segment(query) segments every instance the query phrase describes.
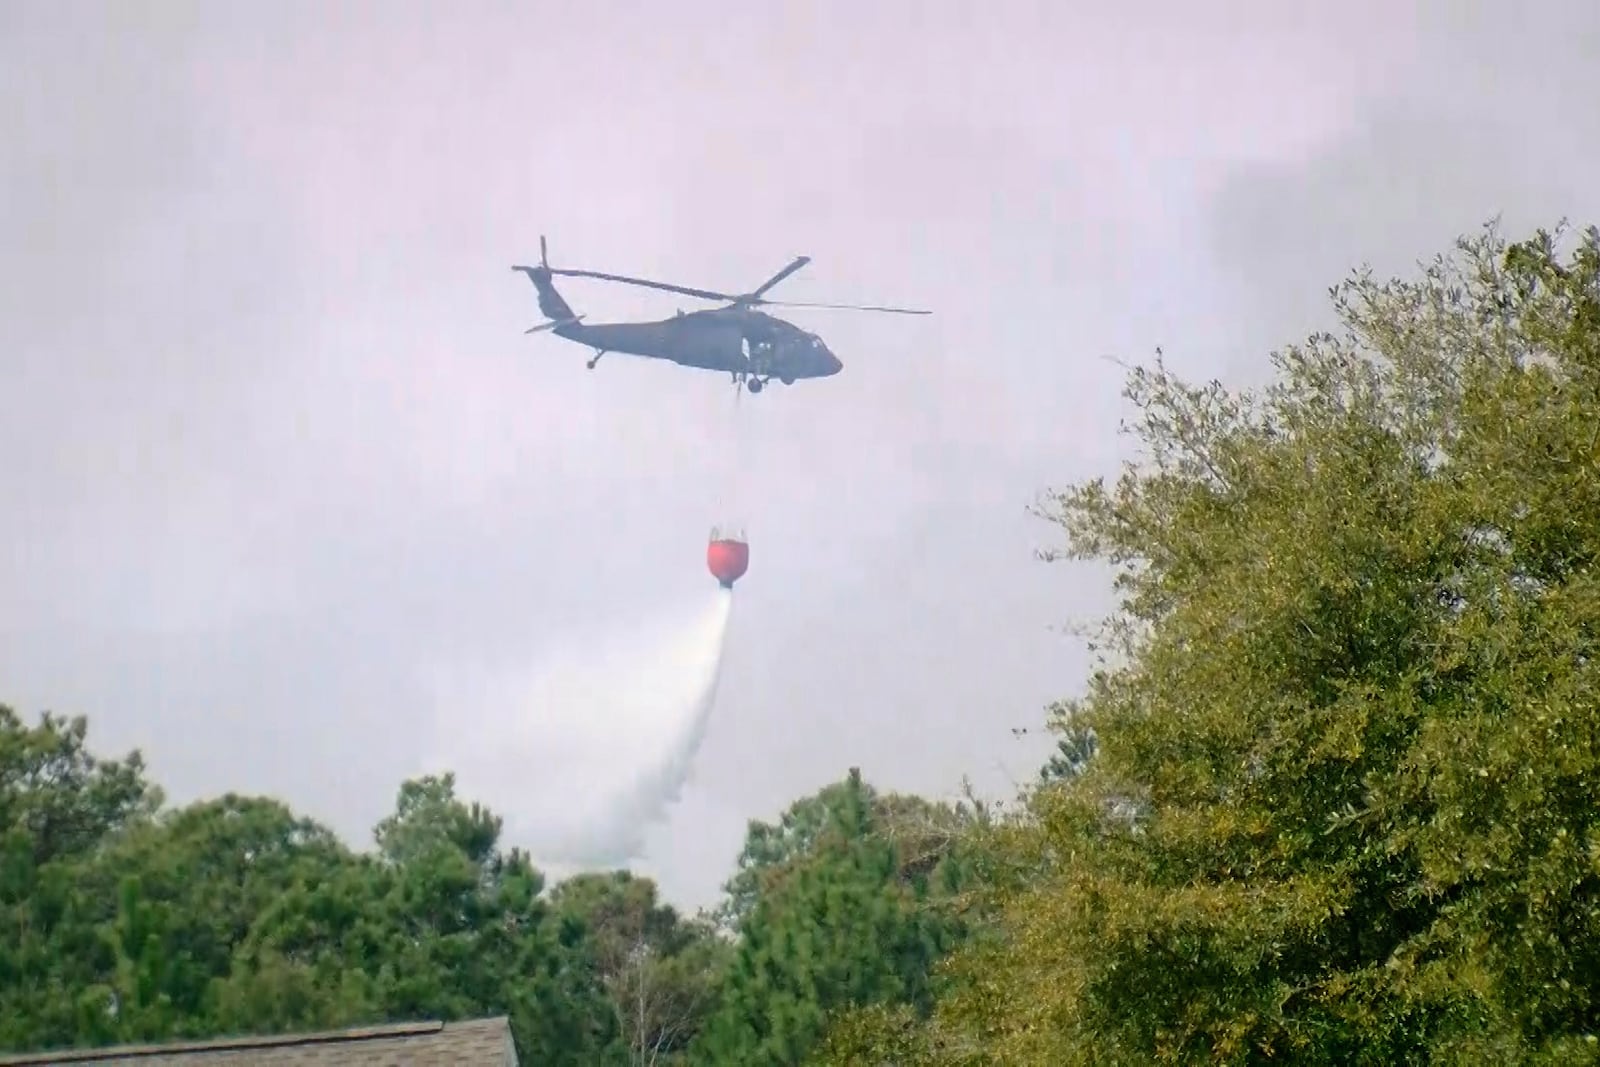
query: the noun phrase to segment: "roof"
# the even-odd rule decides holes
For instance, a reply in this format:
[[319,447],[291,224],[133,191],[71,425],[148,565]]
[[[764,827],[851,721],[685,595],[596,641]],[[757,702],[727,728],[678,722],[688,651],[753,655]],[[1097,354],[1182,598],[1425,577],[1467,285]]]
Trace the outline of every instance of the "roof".
[[0,1055],[0,1065],[98,1064],[152,1067],[169,1064],[202,1065],[209,1067],[453,1067],[517,1067],[518,1061],[508,1019],[504,1016],[447,1023],[428,1021],[314,1033],[228,1038],[160,1045],[132,1045],[23,1054]]

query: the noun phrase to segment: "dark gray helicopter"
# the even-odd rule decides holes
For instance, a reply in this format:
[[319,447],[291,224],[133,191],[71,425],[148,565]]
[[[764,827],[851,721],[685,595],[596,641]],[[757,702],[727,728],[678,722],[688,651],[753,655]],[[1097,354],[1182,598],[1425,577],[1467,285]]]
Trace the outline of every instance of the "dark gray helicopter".
[[[684,366],[730,373],[736,389],[742,382],[755,394],[774,378],[788,386],[800,379],[833,376],[843,365],[819,337],[788,322],[753,309],[756,305],[855,310],[927,315],[928,311],[891,307],[768,301],[763,294],[811,261],[801,255],[751,293],[736,295],[593,271],[549,267],[545,237],[540,238],[540,266],[515,265],[512,269],[527,274],[537,291],[539,309],[550,321],[530,328],[526,333],[546,331],[596,350],[587,364],[592,370],[603,355],[614,352],[667,360]],[[723,307],[684,313],[659,321],[584,325],[551,283],[554,275],[592,278],[645,287],[726,303]]]

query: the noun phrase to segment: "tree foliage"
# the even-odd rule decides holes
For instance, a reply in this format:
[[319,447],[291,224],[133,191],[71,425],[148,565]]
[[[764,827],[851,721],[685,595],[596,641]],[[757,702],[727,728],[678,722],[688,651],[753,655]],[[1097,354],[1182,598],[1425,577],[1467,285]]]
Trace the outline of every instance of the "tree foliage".
[[[86,723],[45,714],[34,728],[0,707],[0,810],[6,861],[0,899],[0,1044],[15,1048],[45,1048],[330,1028],[400,1019],[509,1015],[521,1054],[530,1062],[633,1065],[754,1062],[775,1047],[793,1063],[815,1044],[833,1007],[858,1001],[914,1001],[926,1012],[928,970],[945,928],[917,909],[927,887],[951,882],[941,865],[961,836],[958,815],[915,797],[881,796],[855,774],[795,806],[826,813],[813,828],[744,868],[757,885],[737,938],[706,916],[685,917],[659,899],[655,883],[623,871],[578,875],[552,887],[521,851],[501,849],[499,816],[457,797],[451,774],[402,782],[393,813],[378,823],[372,852],[353,851],[328,830],[271,799],[233,795],[166,810],[137,757],[101,762],[86,751]],[[790,974],[780,988],[754,989],[742,981],[752,960],[773,960]],[[777,1019],[778,1043],[747,1040],[746,1023],[765,1034]],[[746,855],[757,855],[770,835],[753,826]]]
[[558,914],[584,926],[587,932],[586,949],[611,1005],[620,1042],[626,1047],[628,1064],[644,1065],[662,1063],[681,1056],[692,1043],[716,1001],[717,984],[730,949],[705,920],[682,918],[674,908],[659,901],[656,884],[623,871],[605,874],[581,874],[558,885],[551,897]]
[[739,873],[730,885],[730,899],[751,901],[739,922],[737,945],[722,985],[720,1001],[696,1050],[696,1062],[723,1064],[800,1064],[813,1054],[832,1021],[856,1006],[901,1005],[920,1015],[932,1009],[932,967],[961,934],[960,919],[931,905],[960,886],[961,813],[914,797],[878,794],[853,768],[846,778],[791,806],[777,828],[753,823]]
[[[354,853],[326,829],[267,799],[231,796],[164,811],[136,755],[119,762],[97,761],[85,749],[86,723],[45,714],[34,728],[0,707],[0,834],[6,849],[0,907],[0,1045],[39,1048],[323,1028],[397,1019],[510,1015],[522,1055],[537,1063],[630,1063],[593,942],[604,915],[553,902],[526,854],[499,849],[499,818],[456,798],[451,776],[405,782],[393,814],[377,826],[375,852]],[[664,968],[715,968],[708,935],[668,914],[660,920]]]
[[1028,826],[1011,844],[1037,863],[1029,884],[1000,891],[1001,922],[952,961],[953,992],[922,1039],[945,1060],[1032,1063],[1252,1062],[1286,1057],[1300,1063],[1589,1062],[1600,1017],[1600,835],[1595,648],[1600,632],[1600,236],[1591,230],[1564,260],[1551,233],[1509,245],[1491,229],[1411,279],[1381,284],[1362,272],[1334,292],[1345,328],[1277,355],[1278,381],[1257,395],[1183,383],[1162,367],[1133,372],[1128,390],[1146,455],[1111,485],[1097,480],[1056,495],[1042,511],[1066,532],[1064,555],[1114,563],[1121,605],[1101,637],[1106,654],[1070,715],[1097,743],[1084,774],[1036,792]]

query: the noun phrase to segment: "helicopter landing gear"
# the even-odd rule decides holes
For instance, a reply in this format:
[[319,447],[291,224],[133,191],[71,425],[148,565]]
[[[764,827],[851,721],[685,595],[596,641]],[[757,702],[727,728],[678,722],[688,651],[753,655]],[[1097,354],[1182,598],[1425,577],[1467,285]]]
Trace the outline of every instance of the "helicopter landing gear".
[[600,359],[606,352],[603,350],[597,350],[597,354],[586,362],[587,369],[593,370]]
[[765,383],[762,379],[753,377],[747,381],[747,387],[752,394],[757,394],[763,390]]

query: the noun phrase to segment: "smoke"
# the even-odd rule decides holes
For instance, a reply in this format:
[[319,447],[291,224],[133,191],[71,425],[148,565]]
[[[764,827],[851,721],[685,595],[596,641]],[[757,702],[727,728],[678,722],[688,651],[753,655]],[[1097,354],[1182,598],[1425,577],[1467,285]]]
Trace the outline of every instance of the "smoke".
[[714,598],[702,606],[562,643],[524,673],[494,678],[478,677],[472,694],[459,680],[445,693],[431,763],[456,773],[458,796],[483,803],[505,820],[505,843],[523,846],[544,866],[621,867],[642,854],[647,831],[677,799],[710,720],[732,601],[731,591],[717,589]]

